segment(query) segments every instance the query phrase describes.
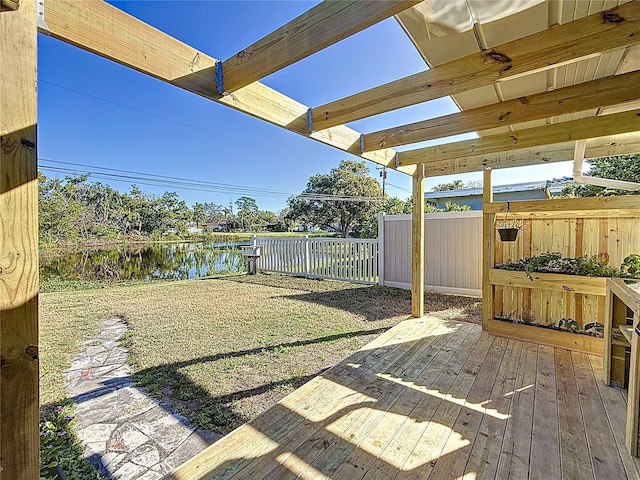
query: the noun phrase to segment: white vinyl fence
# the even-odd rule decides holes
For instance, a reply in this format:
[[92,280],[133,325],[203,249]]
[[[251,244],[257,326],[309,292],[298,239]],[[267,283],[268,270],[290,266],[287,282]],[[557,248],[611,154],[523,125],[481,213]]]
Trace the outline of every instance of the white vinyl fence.
[[[425,214],[425,288],[429,291],[445,293],[480,296],[482,285],[482,211],[465,211]],[[411,288],[411,255],[412,249],[411,234],[412,230],[411,215],[379,215],[379,239],[381,244],[380,273],[382,280],[379,284],[407,289]]]
[[323,278],[349,281],[354,283],[375,284],[379,283],[378,270],[378,241],[373,239],[311,238],[307,237],[299,238],[288,238],[264,237],[255,239],[256,244],[261,246],[261,255],[258,259],[257,266],[260,270],[298,275],[310,278]]
[[[337,279],[358,283],[386,285],[406,289],[411,288],[411,215],[379,215],[379,239],[303,238],[287,238],[269,237],[255,238],[254,242],[262,247],[256,267],[261,270],[317,278]],[[425,289],[436,292],[480,296],[482,281],[482,211],[467,211],[429,214],[425,214]]]

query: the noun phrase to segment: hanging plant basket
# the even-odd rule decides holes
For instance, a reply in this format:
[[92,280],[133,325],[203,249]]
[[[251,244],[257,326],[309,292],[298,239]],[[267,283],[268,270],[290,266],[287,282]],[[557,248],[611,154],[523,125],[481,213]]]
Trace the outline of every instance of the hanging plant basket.
[[506,242],[514,242],[517,238],[518,232],[523,226],[522,222],[518,222],[511,212],[510,209],[510,203],[511,202],[507,201],[507,208],[506,212],[505,217],[502,221],[496,223],[496,227],[501,241]]
[[498,228],[498,233],[501,241],[506,242],[514,242],[517,238],[519,228],[515,227],[516,228]]

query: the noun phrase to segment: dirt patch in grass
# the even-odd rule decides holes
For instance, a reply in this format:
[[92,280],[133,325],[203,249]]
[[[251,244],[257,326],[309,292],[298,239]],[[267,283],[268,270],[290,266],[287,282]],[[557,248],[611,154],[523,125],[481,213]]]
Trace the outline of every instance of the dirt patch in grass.
[[[314,376],[338,362],[390,327],[406,319],[410,311],[410,292],[386,287],[354,285],[341,282],[310,280],[286,276],[261,274],[254,276],[225,276],[220,278],[47,294],[41,294],[42,402],[55,402],[66,397],[62,375],[81,343],[96,334],[103,319],[119,316],[126,320],[131,329],[127,341],[135,371],[135,381],[157,397],[170,403],[197,425],[224,434],[250,419]],[[425,298],[426,312],[437,317],[480,323],[480,301],[474,298],[428,294]]]

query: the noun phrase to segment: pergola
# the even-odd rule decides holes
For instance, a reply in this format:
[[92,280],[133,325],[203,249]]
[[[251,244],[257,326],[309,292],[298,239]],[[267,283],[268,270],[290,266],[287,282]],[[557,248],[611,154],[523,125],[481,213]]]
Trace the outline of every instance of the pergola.
[[[484,170],[485,199],[491,200],[491,170],[503,168],[640,152],[640,2],[634,1],[506,0],[502,1],[464,0],[401,0],[324,2],[224,61],[191,47],[100,0],[0,0],[0,254],[1,386],[0,473],[6,479],[38,479],[38,243],[37,226],[38,204],[36,137],[36,33],[41,32],[247,114],[413,177],[412,316],[421,317],[424,312],[424,177]],[[259,82],[262,78],[394,15],[426,62],[424,71],[323,105],[307,106]],[[349,122],[450,95],[462,110],[458,113],[374,132],[359,132],[345,125]],[[485,214],[485,257],[484,321],[488,323],[492,300],[488,281],[494,212]],[[479,132],[479,138],[398,152],[393,148],[467,132]],[[639,208],[637,200],[628,200],[627,208]]]

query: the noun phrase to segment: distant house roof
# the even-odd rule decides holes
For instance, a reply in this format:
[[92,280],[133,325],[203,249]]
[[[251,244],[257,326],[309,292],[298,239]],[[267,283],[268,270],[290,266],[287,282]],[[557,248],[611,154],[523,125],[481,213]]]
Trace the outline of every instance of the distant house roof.
[[[568,182],[572,180],[571,178],[564,178],[547,181],[539,181],[505,185],[494,186],[493,191],[495,201],[514,201],[544,199],[549,197],[549,195],[559,194]],[[454,190],[425,192],[425,199],[439,208],[446,208],[447,203],[469,206],[473,210],[481,210],[483,203],[482,197],[483,193],[482,188],[466,188]]]
[[[493,186],[493,194],[505,193],[522,192],[548,189],[551,194],[557,194],[561,192],[568,182],[572,180],[571,178],[564,178],[560,180],[550,180],[502,185]],[[425,193],[426,199],[434,199],[460,197],[482,196],[483,192],[482,187],[477,188],[466,188],[453,190],[439,191],[430,191]]]

